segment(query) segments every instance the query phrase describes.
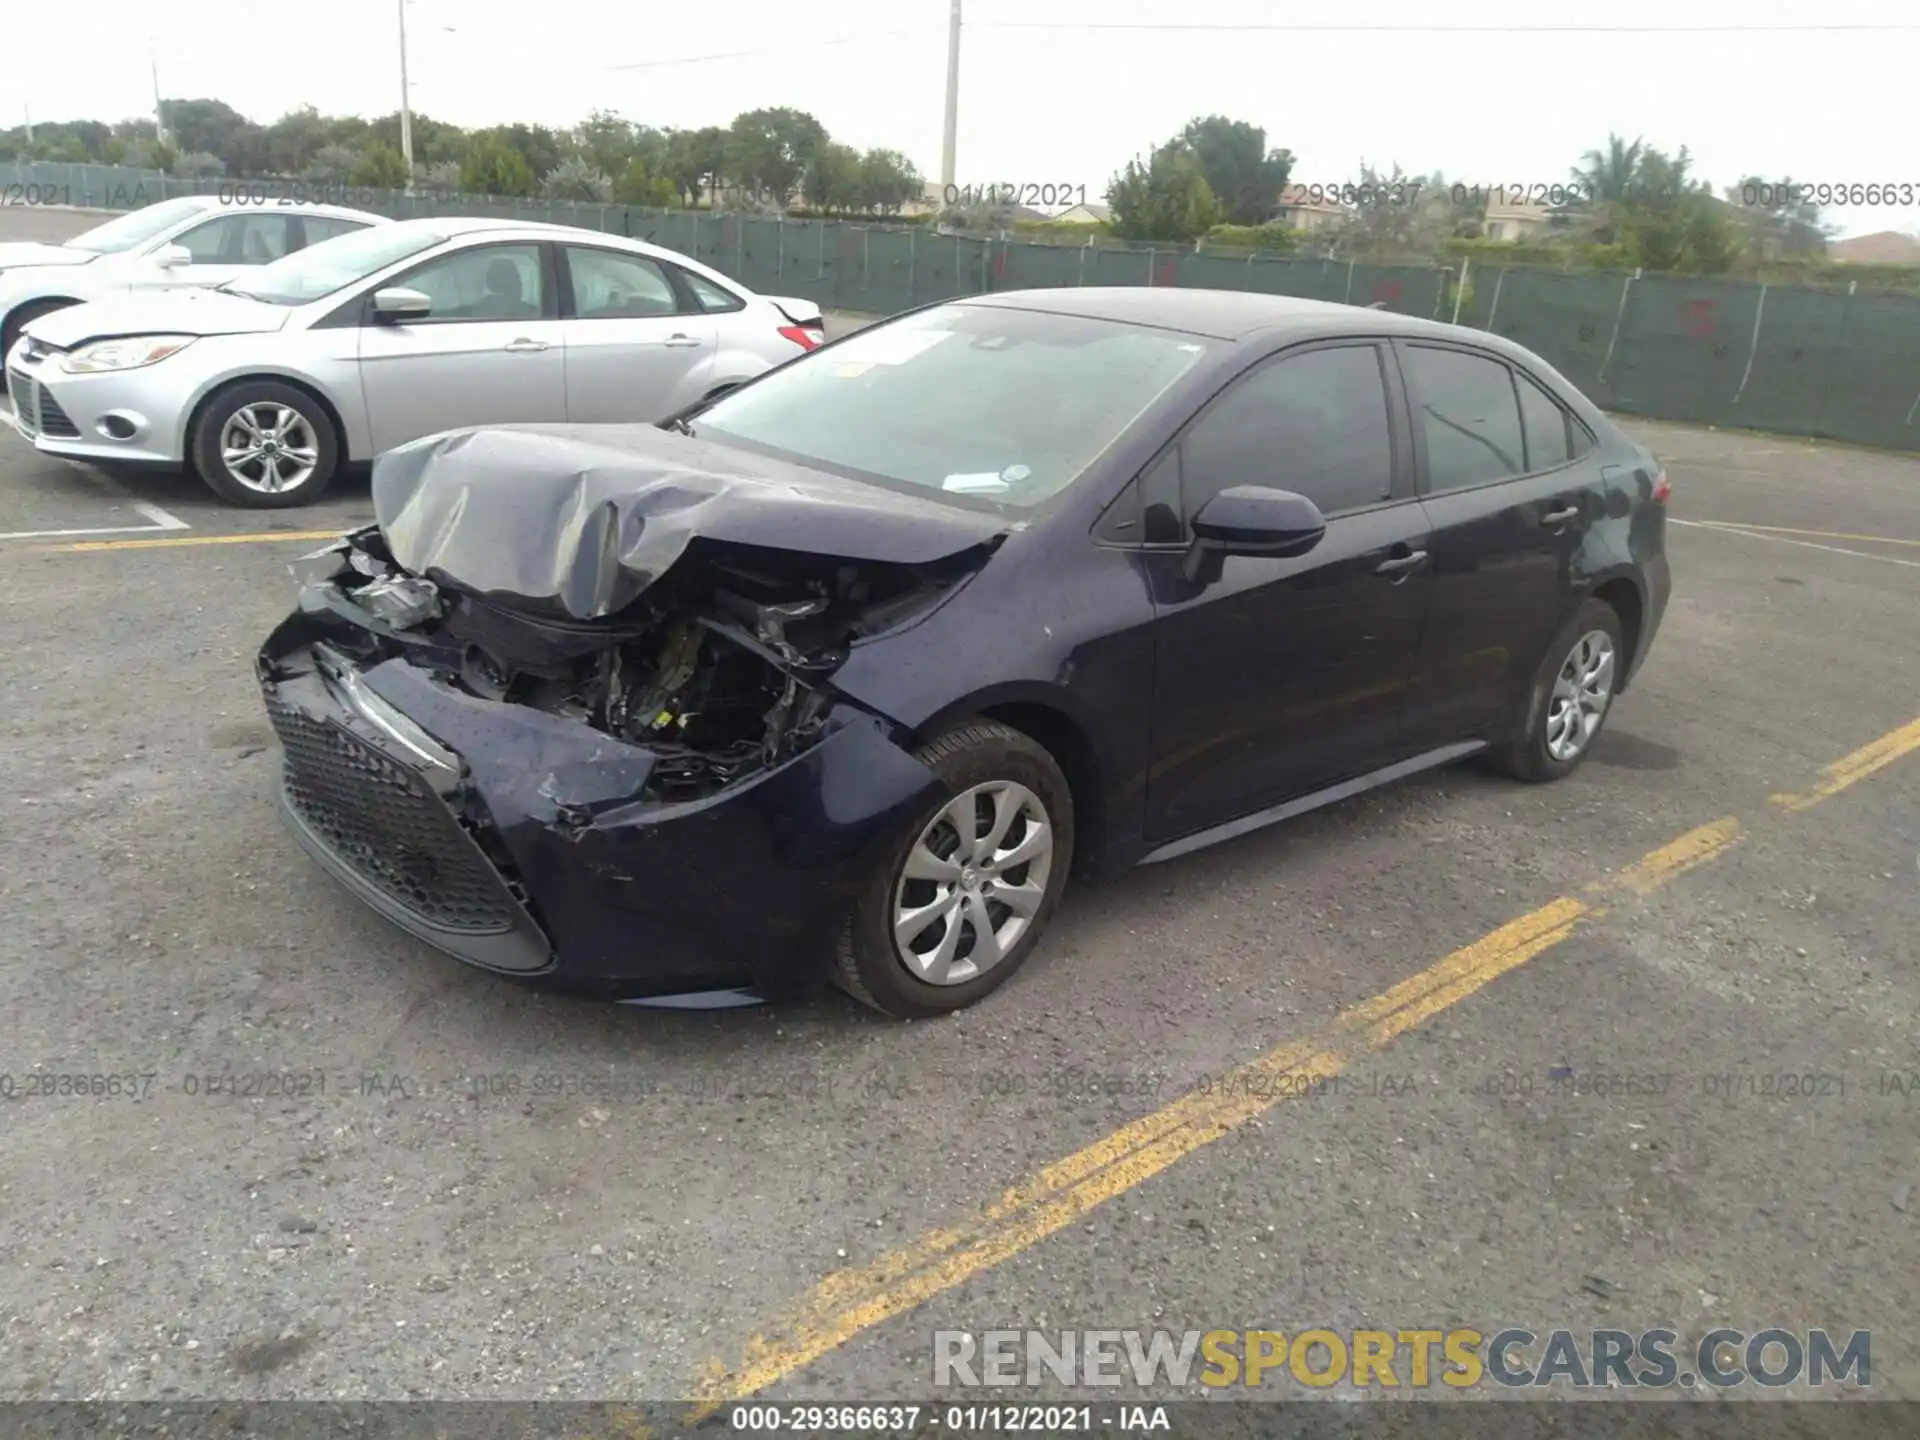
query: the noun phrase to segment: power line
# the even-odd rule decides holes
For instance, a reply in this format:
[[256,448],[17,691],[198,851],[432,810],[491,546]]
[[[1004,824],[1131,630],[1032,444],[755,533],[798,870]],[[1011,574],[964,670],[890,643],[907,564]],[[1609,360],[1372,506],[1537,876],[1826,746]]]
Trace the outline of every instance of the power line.
[[1119,22],[971,21],[967,28],[1006,30],[1111,31],[1151,32],[1404,34],[1409,33],[1537,34],[1612,33],[1644,35],[1673,34],[1708,34],[1884,33],[1920,31],[1920,24],[1899,23],[1746,25],[1732,24],[1672,25],[1632,25],[1585,23],[1489,25],[1459,24],[1374,24]]
[[928,27],[870,32],[866,34],[824,40],[791,42],[786,44],[750,50],[642,61],[603,67],[609,72],[626,71],[782,54],[796,50],[854,44],[885,38],[932,33]]

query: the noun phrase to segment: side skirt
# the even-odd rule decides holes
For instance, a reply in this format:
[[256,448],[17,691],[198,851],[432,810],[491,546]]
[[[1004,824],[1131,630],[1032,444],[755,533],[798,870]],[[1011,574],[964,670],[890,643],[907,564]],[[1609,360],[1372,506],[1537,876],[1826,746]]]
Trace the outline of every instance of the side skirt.
[[1360,776],[1170,842],[1153,849],[1136,863],[1144,865],[1172,859],[1217,844],[1428,770],[1457,761],[1487,748],[1484,740],[1473,740],[1441,747]]

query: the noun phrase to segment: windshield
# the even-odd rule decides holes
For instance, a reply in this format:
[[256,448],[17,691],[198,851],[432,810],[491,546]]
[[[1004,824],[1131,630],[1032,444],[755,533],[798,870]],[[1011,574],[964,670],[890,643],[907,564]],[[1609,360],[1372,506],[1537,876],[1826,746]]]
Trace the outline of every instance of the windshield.
[[1066,487],[1207,351],[1208,342],[1192,335],[1079,317],[979,306],[944,306],[889,322],[773,372],[700,413],[689,428],[699,437],[735,441],[829,471],[907,483],[1018,507],[1034,507]]
[[123,252],[155,237],[180,222],[202,213],[209,207],[203,198],[183,197],[144,207],[106,222],[63,242],[69,247],[103,254]]
[[416,228],[376,225],[322,242],[257,268],[240,280],[221,287],[232,293],[276,305],[295,306],[318,300],[406,258],[443,243],[448,238],[444,233]]

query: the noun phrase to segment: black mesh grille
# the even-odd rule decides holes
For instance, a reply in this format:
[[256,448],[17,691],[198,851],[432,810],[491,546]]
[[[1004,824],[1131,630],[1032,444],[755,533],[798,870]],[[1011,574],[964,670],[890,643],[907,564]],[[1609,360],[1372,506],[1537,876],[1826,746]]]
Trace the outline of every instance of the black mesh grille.
[[6,375],[10,402],[16,417],[28,434],[34,433],[37,428],[36,386],[29,376],[19,370],[9,370]]
[[42,433],[49,436],[70,438],[79,436],[78,428],[43,385],[39,389],[39,425]]
[[285,785],[288,802],[336,856],[383,892],[440,929],[493,933],[513,927],[515,905],[500,876],[487,864],[457,820],[417,775],[344,731],[282,703],[268,703],[269,714],[286,752]]

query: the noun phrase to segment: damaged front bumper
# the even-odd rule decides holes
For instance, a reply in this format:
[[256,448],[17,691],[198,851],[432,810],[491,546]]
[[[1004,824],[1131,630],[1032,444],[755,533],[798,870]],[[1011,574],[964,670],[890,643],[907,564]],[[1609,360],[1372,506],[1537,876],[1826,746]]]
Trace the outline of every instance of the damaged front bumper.
[[398,630],[338,585],[322,580],[304,588],[298,609],[269,636],[256,665],[264,701],[285,749],[278,802],[293,835],[354,895],[408,933],[469,964],[612,998],[672,997],[733,988],[770,1000],[803,992],[822,974],[855,885],[913,814],[945,790],[935,774],[896,743],[892,722],[847,703],[832,707],[808,747],[693,799],[663,798],[654,773],[668,756],[571,716],[469,692],[431,659],[433,640],[407,634],[406,596],[388,597]]

